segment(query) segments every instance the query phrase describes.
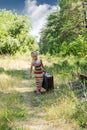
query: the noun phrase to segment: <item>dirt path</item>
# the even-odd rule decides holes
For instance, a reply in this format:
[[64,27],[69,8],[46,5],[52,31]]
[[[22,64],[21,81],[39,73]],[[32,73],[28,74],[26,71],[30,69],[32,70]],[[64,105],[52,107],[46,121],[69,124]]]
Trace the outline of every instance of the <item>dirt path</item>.
[[33,91],[35,88],[35,86],[34,79],[29,79],[31,80],[21,80],[19,84],[18,82],[18,87],[15,87],[15,90],[20,93],[21,93],[21,95],[23,99],[24,107],[25,105],[27,109],[28,107],[28,115],[29,115],[27,119],[28,120],[22,121],[21,121],[19,126],[21,126],[19,127],[23,126],[23,130],[58,130],[57,128],[53,127],[53,124],[46,120],[46,115],[43,109],[42,103],[44,99],[45,101],[45,97],[44,96],[46,95],[35,95],[33,92]]
[[[28,116],[27,120],[23,121],[21,121],[18,123],[17,124],[19,128],[23,127],[23,130],[52,130],[50,129],[54,130],[58,130],[57,128],[53,127],[53,124],[46,120],[46,115],[44,111],[43,112],[43,107],[41,105],[41,96],[43,95],[36,95],[33,93],[34,87],[33,88],[34,82],[33,80],[27,81],[29,80],[23,80],[25,81],[21,81],[19,86],[14,88],[14,90],[20,93],[23,99],[24,107],[25,105],[27,109],[28,107],[28,111],[29,117]],[[42,97],[43,99],[45,98],[43,97]]]
[[[19,106],[18,107],[24,106],[24,108],[26,108],[27,117],[26,115],[25,119],[17,118],[16,116],[15,127],[13,130],[78,130],[80,129],[76,129],[72,128],[72,124],[70,127],[69,124],[63,124],[63,123],[57,126],[55,126],[51,120],[50,118],[50,122],[47,118],[46,112],[44,107],[46,107],[46,104],[44,103],[49,102],[50,102],[51,98],[49,97],[53,96],[52,92],[51,94],[45,93],[41,95],[35,95],[33,92],[33,91],[35,88],[35,86],[34,79],[29,79],[29,61],[22,59],[13,60],[12,58],[8,60],[7,58],[3,59],[2,58],[2,63],[0,63],[1,71],[0,76],[3,90],[3,94],[5,90],[5,93],[11,94],[10,98],[13,98],[12,100],[14,101],[14,98],[19,98],[18,99],[16,102]],[[17,94],[13,95],[14,91]],[[48,107],[50,108],[49,103],[48,103]],[[5,102],[6,104],[7,102],[7,98]],[[8,102],[13,103],[12,101],[10,102],[10,101]],[[14,96],[17,95],[18,97]],[[9,96],[8,99],[9,101]],[[13,106],[15,105],[14,103]]]
[[23,99],[23,103],[24,105],[28,110],[28,118],[26,120],[17,122],[18,129],[19,128],[21,128],[22,126],[23,130],[74,130],[74,129],[70,127],[70,128],[67,129],[67,124],[56,126],[52,125],[54,124],[50,122],[52,121],[48,121],[46,118],[46,114],[43,107],[43,100],[47,100],[48,99],[45,99],[45,95],[46,97],[47,93],[40,95],[36,95],[33,93],[34,87],[34,80],[24,80],[23,82],[23,80],[18,84],[21,84],[17,87],[15,87],[15,91],[19,92],[21,95]]

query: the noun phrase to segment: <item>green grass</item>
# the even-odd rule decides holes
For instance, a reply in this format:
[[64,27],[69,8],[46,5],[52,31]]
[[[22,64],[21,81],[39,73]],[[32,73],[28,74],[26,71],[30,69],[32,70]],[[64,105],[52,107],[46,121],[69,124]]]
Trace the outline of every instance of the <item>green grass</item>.
[[13,127],[15,127],[15,122],[17,118],[19,120],[20,119],[24,120],[27,116],[27,108],[24,108],[26,107],[22,104],[21,104],[22,102],[22,98],[20,94],[20,93],[15,92],[9,93],[3,93],[3,91],[0,95],[1,95],[0,100],[0,107],[1,105],[0,110],[0,123],[1,121],[0,126],[0,130],[7,129],[5,130],[10,129]]
[[[86,69],[87,62],[85,58],[78,59],[77,57],[73,57],[73,56],[63,58],[61,57],[55,57],[51,56],[51,58],[48,54],[48,56],[41,56],[43,60],[46,70],[50,73],[54,75],[54,79],[55,87],[54,91],[48,92],[44,92],[44,89],[42,95],[36,95],[32,92],[35,88],[35,84],[34,79],[29,79],[29,65],[31,61],[30,57],[18,57],[4,56],[0,56],[0,109],[0,130],[50,130],[48,129],[56,130],[54,129],[63,130],[80,130],[80,129],[84,130],[87,123],[87,103],[86,101],[82,102],[78,96],[77,92],[76,91],[72,91],[71,86],[69,86],[68,82],[78,80],[77,73],[77,72],[81,72],[87,74],[87,67]],[[85,100],[87,95],[86,91],[84,92],[85,98],[84,97]]]

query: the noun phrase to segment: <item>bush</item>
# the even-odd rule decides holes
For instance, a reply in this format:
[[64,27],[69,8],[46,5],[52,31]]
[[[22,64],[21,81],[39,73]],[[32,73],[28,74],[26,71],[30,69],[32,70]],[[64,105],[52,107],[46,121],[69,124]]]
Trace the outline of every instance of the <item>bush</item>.
[[31,36],[30,36],[29,32],[31,28],[31,24],[29,18],[25,16],[17,15],[17,14],[10,11],[2,10],[0,13],[0,54],[15,54],[17,51],[22,50],[20,51],[24,52],[34,49],[34,45],[35,41],[33,37]]
[[15,54],[18,50],[20,46],[20,44],[18,40],[19,39],[16,39],[12,37],[9,36],[7,37],[4,39],[3,38],[3,42],[0,47],[0,51],[1,55],[2,53],[7,54]]
[[85,37],[79,36],[77,39],[69,44],[68,44],[65,42],[63,43],[61,47],[61,51],[60,54],[64,56],[69,55],[70,55],[73,54],[71,55],[82,57],[87,55],[87,50],[86,52],[87,48],[87,43],[84,38]]

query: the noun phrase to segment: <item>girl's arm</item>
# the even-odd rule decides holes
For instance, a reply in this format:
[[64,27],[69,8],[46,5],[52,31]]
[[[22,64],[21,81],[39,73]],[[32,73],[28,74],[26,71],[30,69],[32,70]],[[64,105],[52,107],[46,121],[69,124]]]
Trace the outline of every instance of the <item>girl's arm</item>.
[[45,68],[44,68],[42,60],[41,59],[42,70],[45,71]]
[[30,70],[30,78],[32,78],[32,73],[33,65],[31,63]]

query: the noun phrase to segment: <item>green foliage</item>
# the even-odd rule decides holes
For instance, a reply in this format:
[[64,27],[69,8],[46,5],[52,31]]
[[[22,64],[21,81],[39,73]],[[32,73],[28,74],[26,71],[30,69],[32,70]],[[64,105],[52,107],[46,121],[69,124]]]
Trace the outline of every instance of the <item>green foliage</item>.
[[58,12],[56,12],[48,16],[48,20],[47,18],[48,22],[47,25],[42,29],[40,43],[39,42],[40,48],[41,53],[45,53],[46,55],[47,52],[51,54],[55,54],[55,53],[59,52],[59,48],[60,44],[58,44],[58,40],[59,30],[60,25],[59,24],[59,16]]
[[60,0],[59,4],[60,6],[60,10],[53,13],[48,16],[47,20],[47,24],[43,28],[41,33],[41,37],[39,45],[40,45],[40,52],[46,54],[47,52],[51,54],[62,53],[64,55],[68,55],[72,54],[78,56],[82,56],[86,55],[86,50],[87,46],[86,44],[87,38],[87,33],[83,23],[84,23],[84,14],[82,2],[81,0]]
[[68,45],[66,44],[68,43],[63,43],[61,47],[61,51],[60,54],[63,55],[63,56],[73,54],[71,55],[82,57],[86,55],[87,55],[87,50],[86,52],[87,48],[87,42],[84,37],[80,36],[76,39],[76,40],[72,42]]
[[14,54],[19,51],[25,52],[33,49],[33,46],[35,42],[33,37],[32,36],[31,37],[29,33],[31,28],[31,24],[29,18],[25,16],[17,15],[17,14],[10,11],[2,10],[0,13],[0,54]]
[[87,116],[86,109],[87,111],[87,106],[86,102],[82,103],[81,103],[76,106],[76,109],[74,115],[73,114],[74,117],[77,121],[80,126],[83,127],[87,124]]

